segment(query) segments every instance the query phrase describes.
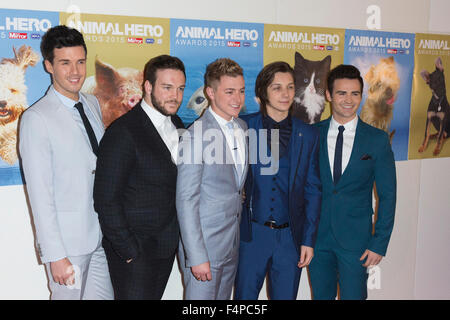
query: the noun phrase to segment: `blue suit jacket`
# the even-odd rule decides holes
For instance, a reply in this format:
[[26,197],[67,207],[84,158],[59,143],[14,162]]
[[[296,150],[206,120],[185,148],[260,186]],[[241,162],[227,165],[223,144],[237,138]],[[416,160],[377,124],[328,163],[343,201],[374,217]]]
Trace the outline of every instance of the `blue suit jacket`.
[[[292,119],[292,128],[291,141],[295,147],[290,149],[289,156],[289,222],[296,248],[300,253],[300,245],[314,247],[316,238],[320,214],[321,196],[321,184],[319,176],[318,158],[319,142],[319,137],[317,129],[304,123],[300,120],[294,117]],[[243,208],[240,228],[241,236],[241,240],[248,242],[252,240],[252,231],[251,227],[252,213],[252,201],[254,196],[253,179],[254,175],[261,174],[250,162],[250,166],[245,186],[245,191],[246,197]],[[261,112],[251,114],[240,117],[247,123],[249,130],[254,129],[256,130],[263,129]],[[249,154],[259,155],[257,148],[260,142],[250,141],[249,150]]]
[[[358,119],[354,143],[349,162],[338,183],[334,186],[328,155],[327,136],[331,118],[329,118],[316,124],[320,131],[320,171],[323,188],[321,219],[319,226],[317,247],[330,231],[325,222],[329,221],[333,234],[340,246],[347,250],[358,251],[370,250],[381,255],[385,255],[393,227],[396,199],[396,174],[394,158],[388,136],[384,131],[373,127]],[[372,192],[375,181],[379,201],[377,221],[375,225],[375,231],[372,236]]]

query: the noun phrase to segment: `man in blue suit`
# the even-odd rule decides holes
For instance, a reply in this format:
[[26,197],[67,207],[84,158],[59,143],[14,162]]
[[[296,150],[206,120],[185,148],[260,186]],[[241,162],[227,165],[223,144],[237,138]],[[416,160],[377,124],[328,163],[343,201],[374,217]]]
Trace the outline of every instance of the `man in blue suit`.
[[[337,284],[339,283],[340,299],[362,300],[367,298],[367,268],[378,264],[386,253],[393,226],[396,200],[396,178],[395,163],[388,136],[385,132],[369,125],[360,120],[356,114],[362,98],[363,82],[358,69],[350,65],[340,65],[331,71],[328,78],[327,99],[331,102],[332,117],[317,124],[320,131],[320,148],[319,155],[321,179],[323,188],[321,217],[315,250],[315,255],[309,267],[312,290],[314,299],[335,299],[337,295]],[[373,233],[373,225],[372,191],[375,183],[378,196],[378,215]]]
[[268,273],[269,298],[274,299],[296,299],[302,267],[309,265],[312,258],[319,218],[321,198],[321,185],[319,177],[318,156],[319,138],[317,129],[291,116],[290,112],[295,93],[294,75],[291,67],[286,62],[275,62],[265,66],[256,79],[255,92],[260,104],[260,112],[241,117],[249,126],[249,142],[250,168],[245,187],[246,198],[243,209],[240,229],[241,237],[238,268],[235,285],[235,299],[257,299],[265,278]]

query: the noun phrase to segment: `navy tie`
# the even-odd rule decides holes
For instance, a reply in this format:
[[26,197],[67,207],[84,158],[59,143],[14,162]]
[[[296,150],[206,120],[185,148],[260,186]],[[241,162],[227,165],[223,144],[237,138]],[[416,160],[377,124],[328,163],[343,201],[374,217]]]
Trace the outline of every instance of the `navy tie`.
[[342,159],[343,139],[343,132],[346,128],[342,125],[338,127],[339,132],[337,137],[335,150],[334,161],[333,174],[334,182],[335,186],[338,182],[342,174]]
[[98,142],[95,135],[94,131],[84,111],[84,110],[83,106],[81,102],[75,103],[75,107],[79,112],[85,128],[89,138],[90,143],[92,147],[92,149],[95,155],[97,155],[98,147]]

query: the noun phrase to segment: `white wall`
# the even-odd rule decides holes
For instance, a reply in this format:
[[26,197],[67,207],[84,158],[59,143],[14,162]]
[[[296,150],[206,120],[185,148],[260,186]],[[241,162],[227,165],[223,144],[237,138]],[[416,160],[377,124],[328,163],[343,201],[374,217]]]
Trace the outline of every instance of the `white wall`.
[[[450,33],[450,22],[447,17],[450,10],[450,1],[446,0],[274,0],[228,0],[224,1],[208,0],[151,0],[147,1],[133,0],[96,0],[63,1],[45,0],[36,1],[17,0],[1,3],[2,8],[64,11],[70,5],[77,5],[85,13],[211,20],[251,22],[344,28],[365,29],[367,17],[366,8],[370,5],[378,5],[381,10],[381,26],[383,31],[416,32],[435,32]],[[450,299],[450,251],[448,247],[450,240],[450,158],[440,159],[407,161],[397,162],[398,196],[395,225],[387,255],[380,265],[381,275],[381,288],[369,290],[369,299]],[[0,187],[0,299],[48,299],[47,281],[43,266],[39,265],[33,245],[34,237],[23,186]],[[163,299],[182,299],[181,277],[175,264]],[[298,299],[311,299],[306,271],[302,277]],[[264,289],[259,296],[265,300],[266,294]]]

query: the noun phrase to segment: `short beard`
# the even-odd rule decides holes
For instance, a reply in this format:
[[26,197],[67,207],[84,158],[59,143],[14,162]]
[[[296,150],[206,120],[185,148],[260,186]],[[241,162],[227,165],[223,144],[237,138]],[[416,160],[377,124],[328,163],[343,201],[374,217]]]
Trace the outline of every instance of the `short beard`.
[[171,116],[172,114],[167,112],[164,108],[159,102],[153,94],[153,91],[150,95],[151,99],[151,102],[154,108],[162,114],[162,115],[167,116]]

